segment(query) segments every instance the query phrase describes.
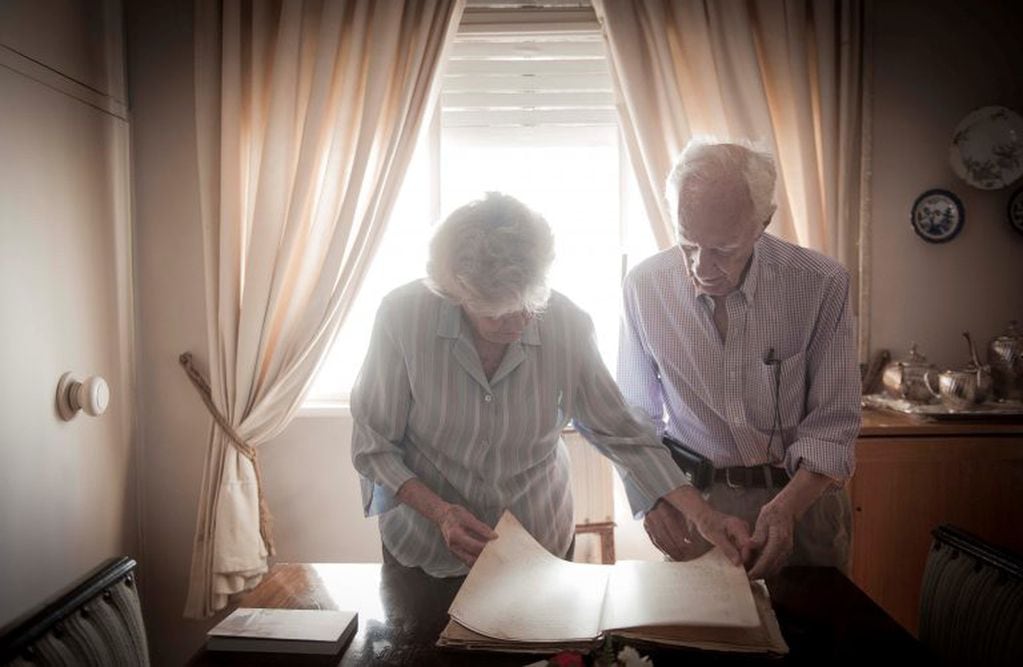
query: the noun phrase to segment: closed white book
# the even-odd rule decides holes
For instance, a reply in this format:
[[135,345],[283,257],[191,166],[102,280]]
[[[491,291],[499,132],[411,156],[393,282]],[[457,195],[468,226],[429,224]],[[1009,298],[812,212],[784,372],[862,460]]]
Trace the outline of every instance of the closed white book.
[[338,653],[345,647],[357,630],[358,624],[357,613],[349,611],[252,608],[238,608],[208,632],[206,646],[208,650],[332,655]]

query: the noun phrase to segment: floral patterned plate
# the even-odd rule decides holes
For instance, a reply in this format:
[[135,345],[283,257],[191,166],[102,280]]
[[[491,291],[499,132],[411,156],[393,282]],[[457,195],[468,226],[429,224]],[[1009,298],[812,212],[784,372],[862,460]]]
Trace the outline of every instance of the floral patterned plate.
[[918,197],[913,206],[911,214],[911,223],[915,232],[925,240],[935,243],[947,242],[956,236],[962,228],[965,222],[965,212],[962,204],[956,195],[949,191],[940,189],[933,189],[925,192]]
[[1008,108],[997,106],[988,106],[977,109],[966,116],[956,128],[949,151],[950,164],[955,173],[969,184],[980,189],[991,190],[1006,187],[1023,175],[1023,117]]

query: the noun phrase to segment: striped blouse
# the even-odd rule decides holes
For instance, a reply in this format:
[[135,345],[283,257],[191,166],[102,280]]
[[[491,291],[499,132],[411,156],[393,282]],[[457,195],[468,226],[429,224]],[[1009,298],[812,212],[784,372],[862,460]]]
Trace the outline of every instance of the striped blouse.
[[716,467],[775,464],[784,466],[792,475],[800,465],[840,481],[850,478],[854,467],[854,442],[860,426],[860,388],[855,345],[855,328],[849,302],[849,275],[842,266],[822,255],[765,234],[758,240],[744,283],[725,299],[729,326],[723,343],[713,321],[714,300],[698,293],[688,277],[680,249],[674,246],[644,261],[627,276],[624,287],[624,311],[617,377],[626,400],[644,410],[660,429],[711,459]]
[[382,542],[401,564],[420,567],[433,576],[465,575],[467,568],[448,551],[436,526],[394,497],[398,488],[414,476],[446,501],[462,505],[492,527],[505,509],[511,510],[533,536],[554,554],[566,554],[574,532],[567,449],[559,436],[570,421],[648,498],[655,499],[686,482],[643,415],[628,408],[598,353],[591,318],[561,294],[553,293],[546,310],[528,324],[520,340],[509,345],[500,365],[490,380],[486,378],[459,306],[432,293],[419,281],[395,289],[380,304],[367,356],[352,394],[353,437],[352,460],[361,477],[365,515],[378,515]]

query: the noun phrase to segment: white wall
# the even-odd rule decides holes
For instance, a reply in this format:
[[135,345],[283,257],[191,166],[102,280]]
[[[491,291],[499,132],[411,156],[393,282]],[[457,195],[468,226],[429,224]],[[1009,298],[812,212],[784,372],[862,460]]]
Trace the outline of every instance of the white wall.
[[194,142],[192,81],[191,2],[128,2],[126,8],[129,95],[133,123],[132,150],[139,314],[139,366],[140,418],[144,455],[139,469],[144,546],[143,561],[147,575],[141,590],[153,661],[158,665],[180,665],[201,643],[206,624],[182,621],[198,493],[210,421],[200,400],[177,365],[177,355],[188,349],[206,358],[202,252]]
[[[874,75],[872,203],[870,349],[890,349],[895,357],[903,357],[914,339],[931,360],[942,366],[965,364],[969,356],[961,332],[968,328],[980,344],[1001,333],[1010,318],[1023,319],[1023,236],[1009,226],[1006,216],[1007,201],[1014,188],[981,192],[957,178],[948,164],[948,150],[955,127],[968,112],[980,106],[1003,105],[1023,114],[1023,44],[1018,35],[1023,22],[1023,4],[1014,1],[959,2],[952,0],[924,3],[901,0],[874,3]],[[930,244],[917,237],[909,225],[910,210],[917,196],[931,187],[955,191],[964,204],[967,222],[959,236],[946,244]]]
[[[925,3],[894,0],[874,3],[876,80],[873,151],[874,273],[870,280],[875,298],[871,331],[872,345],[898,349],[915,337],[939,362],[960,360],[958,331],[967,320],[979,337],[987,337],[1012,313],[1020,317],[1020,239],[1012,235],[1000,217],[1005,193],[973,193],[950,174],[945,158],[951,128],[971,107],[998,102],[1021,109],[1018,45],[1001,13],[1009,11],[1009,3],[971,3],[963,10],[955,0]],[[179,352],[189,349],[205,359],[205,325],[193,127],[191,2],[129,2],[127,18],[140,302],[140,361],[145,453],[142,474],[146,612],[156,664],[178,664],[200,644],[206,624],[181,620],[209,417],[175,362]],[[350,419],[336,417],[299,417],[276,441],[263,446],[265,489],[274,519],[281,560],[373,560],[379,545],[373,522],[361,518],[355,481],[348,462]],[[950,186],[963,196],[969,220],[962,237],[944,247],[924,245],[908,226],[909,207],[920,190],[941,185]],[[933,295],[934,283],[943,286],[940,298]]]
[[[362,517],[358,477],[351,465],[350,454],[352,422],[348,416],[298,417],[277,439],[264,446],[263,460],[267,499],[275,519],[274,532],[280,561],[326,561],[379,562],[381,557],[379,534],[375,520]],[[310,520],[298,520],[299,516]]]
[[[0,626],[17,619],[112,556],[139,555],[133,423],[134,411],[133,309],[128,152],[129,126],[124,117],[120,4],[69,0],[48,2],[22,1],[0,3],[0,335],[0,366],[5,372],[0,398]],[[105,376],[112,390],[109,410],[98,419],[81,415],[70,422],[60,421],[55,408],[56,383],[64,371]]]

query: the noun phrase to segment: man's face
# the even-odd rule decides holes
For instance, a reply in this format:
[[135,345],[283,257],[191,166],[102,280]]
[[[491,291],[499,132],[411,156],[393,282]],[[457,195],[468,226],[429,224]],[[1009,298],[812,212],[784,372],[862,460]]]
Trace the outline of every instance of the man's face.
[[525,310],[513,312],[496,317],[476,314],[468,309],[463,307],[465,313],[479,337],[489,342],[499,344],[506,344],[514,342],[521,337],[527,325],[532,320],[533,315]]
[[743,189],[717,184],[699,198],[680,199],[678,215],[680,235],[679,244],[684,256],[687,272],[697,290],[712,296],[724,296],[738,288],[756,242],[763,231],[765,222],[752,222],[750,218],[748,193]]

